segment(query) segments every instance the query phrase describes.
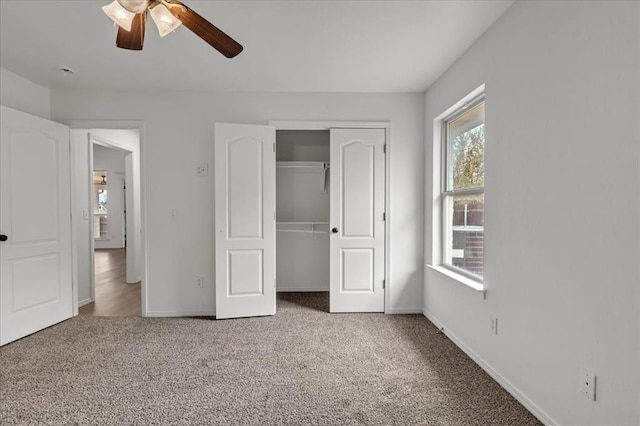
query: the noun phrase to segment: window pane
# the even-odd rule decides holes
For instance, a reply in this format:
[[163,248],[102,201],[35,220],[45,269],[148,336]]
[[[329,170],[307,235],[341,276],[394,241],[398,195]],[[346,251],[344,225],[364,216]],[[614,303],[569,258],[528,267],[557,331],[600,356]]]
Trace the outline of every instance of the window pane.
[[108,189],[107,174],[105,170],[94,170],[93,175],[93,187],[94,193],[93,202],[94,224],[93,234],[94,238],[107,238],[107,234],[108,220],[107,216],[108,212]]
[[483,102],[447,123],[447,190],[452,190],[484,187],[484,120],[485,104]]
[[445,256],[444,263],[451,265],[478,276],[483,277],[484,207],[484,194],[475,194],[473,195],[449,195],[445,197],[445,225],[444,229],[445,249]]

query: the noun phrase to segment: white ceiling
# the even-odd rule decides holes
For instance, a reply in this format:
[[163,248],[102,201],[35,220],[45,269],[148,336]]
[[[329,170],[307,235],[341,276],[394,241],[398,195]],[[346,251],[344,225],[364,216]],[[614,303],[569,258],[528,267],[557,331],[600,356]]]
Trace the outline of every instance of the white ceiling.
[[[100,8],[111,0],[0,0],[0,66],[49,88],[240,91],[353,92],[423,92],[511,5],[512,1],[298,1],[218,1],[184,0],[187,5],[242,44],[245,50],[235,58],[228,60],[184,27],[162,39],[150,19],[143,52],[127,51],[115,47],[116,29]],[[75,75],[65,77],[57,70],[63,66],[77,70]]]

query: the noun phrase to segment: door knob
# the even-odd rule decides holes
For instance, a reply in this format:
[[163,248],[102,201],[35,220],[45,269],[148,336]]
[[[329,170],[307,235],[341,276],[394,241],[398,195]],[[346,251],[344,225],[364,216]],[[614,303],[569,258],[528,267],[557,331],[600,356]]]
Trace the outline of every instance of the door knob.
[[339,228],[336,227],[332,228],[332,233],[338,233],[338,229]]
[[0,236],[0,242],[3,242],[8,240],[8,236],[3,234],[1,235]]

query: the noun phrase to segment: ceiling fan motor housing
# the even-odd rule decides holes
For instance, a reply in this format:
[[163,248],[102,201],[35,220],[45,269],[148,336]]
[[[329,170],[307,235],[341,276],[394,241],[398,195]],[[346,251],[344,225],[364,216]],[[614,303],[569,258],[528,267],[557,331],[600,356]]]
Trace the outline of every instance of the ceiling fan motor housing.
[[137,14],[145,12],[149,5],[149,0],[118,0],[118,3],[124,8],[130,12]]

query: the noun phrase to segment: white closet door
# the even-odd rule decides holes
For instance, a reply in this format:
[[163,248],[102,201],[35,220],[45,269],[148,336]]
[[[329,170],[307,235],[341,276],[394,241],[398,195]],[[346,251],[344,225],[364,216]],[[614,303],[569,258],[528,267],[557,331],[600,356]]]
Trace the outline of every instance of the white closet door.
[[215,160],[216,298],[216,319],[273,315],[276,307],[275,278],[275,127],[265,126],[215,123]]
[[384,312],[384,221],[383,217],[385,201],[385,163],[384,159],[385,129],[331,129],[330,154],[331,165],[330,250],[330,312]]
[[0,346],[70,318],[73,314],[71,240],[69,130],[66,126],[5,107],[0,107],[0,127],[1,131],[0,148],[0,232],[3,236],[0,243]]

